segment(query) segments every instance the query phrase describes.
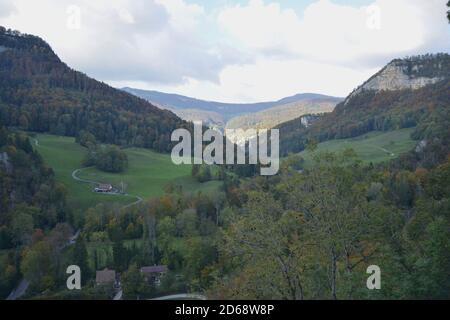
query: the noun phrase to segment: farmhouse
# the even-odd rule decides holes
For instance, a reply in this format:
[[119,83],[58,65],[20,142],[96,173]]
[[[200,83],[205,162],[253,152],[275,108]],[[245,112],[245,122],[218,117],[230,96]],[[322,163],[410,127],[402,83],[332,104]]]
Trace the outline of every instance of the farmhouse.
[[113,188],[111,184],[99,184],[94,190],[99,193],[107,193],[112,192]]
[[153,266],[141,267],[140,272],[144,275],[145,281],[149,283],[150,284],[159,285],[161,284],[161,280],[163,277],[167,272],[168,271],[167,266],[161,265],[159,266]]

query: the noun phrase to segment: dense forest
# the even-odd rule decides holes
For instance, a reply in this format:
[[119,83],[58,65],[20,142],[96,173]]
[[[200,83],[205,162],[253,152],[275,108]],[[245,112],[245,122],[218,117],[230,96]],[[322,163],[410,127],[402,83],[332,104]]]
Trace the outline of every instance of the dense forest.
[[[450,299],[450,257],[450,120],[449,79],[415,90],[381,91],[365,91],[338,105],[334,112],[315,119],[311,126],[305,127],[299,119],[280,125],[281,149],[284,155],[306,149],[312,156],[314,163],[310,168],[303,168],[301,156],[292,154],[283,162],[280,174],[273,177],[242,179],[226,184],[228,218],[222,228],[217,265],[219,275],[209,289],[209,294],[217,298],[252,299]],[[415,126],[412,138],[417,139],[417,147],[395,160],[377,165],[362,163],[351,148],[341,153],[316,152],[317,142],[333,139],[353,137],[375,130],[386,131]],[[382,291],[370,291],[365,288],[366,268],[370,265],[378,265],[384,274]],[[437,65],[446,65],[445,72],[440,74],[448,77],[448,55],[436,55],[417,58],[433,61],[424,72]]]
[[[113,268],[122,273],[124,296],[129,299],[149,297],[179,292],[206,292],[209,297],[235,299],[448,299],[450,290],[448,281],[450,266],[450,188],[450,157],[428,169],[422,166],[434,151],[427,149],[415,150],[394,161],[376,166],[362,164],[351,149],[339,154],[317,152],[311,148],[316,163],[312,168],[299,172],[296,161],[283,166],[279,175],[272,177],[256,177],[249,179],[237,179],[234,174],[225,173],[223,193],[211,195],[189,195],[175,185],[168,189],[163,197],[151,200],[135,208],[123,209],[100,205],[87,211],[82,228],[82,241],[76,242],[86,253],[86,242],[95,243],[96,247],[82,262],[87,274],[105,267]],[[49,290],[46,298],[112,298],[112,291],[102,291],[88,280],[82,292],[68,292],[55,285],[41,288]],[[148,286],[140,279],[139,266],[164,263],[170,270],[160,286]],[[366,268],[372,264],[380,266],[382,273],[382,290],[371,291],[366,288]],[[105,256],[101,253],[105,244],[113,249]],[[66,254],[72,257],[73,246]]]
[[[177,188],[168,188],[166,195],[127,209],[105,204],[100,204],[86,211],[82,222],[78,225],[82,231],[75,244],[68,246],[54,246],[54,239],[68,239],[71,229],[66,228],[68,224],[59,224],[52,230],[45,232],[30,231],[32,240],[17,249],[23,256],[14,281],[22,275],[32,283],[25,298],[40,299],[112,299],[115,293],[112,286],[104,285],[100,286],[95,284],[95,271],[106,268],[117,271],[121,276],[122,287],[125,299],[148,298],[169,294],[188,292],[201,292],[211,285],[214,278],[215,267],[218,257],[217,245],[220,234],[219,230],[227,214],[221,212],[226,199],[223,192],[213,196],[185,194]],[[83,290],[68,291],[65,285],[65,267],[71,263],[80,266],[83,276]],[[158,286],[145,282],[139,270],[142,266],[166,265],[169,271]]]
[[66,204],[66,190],[64,186],[55,182],[53,170],[45,165],[41,157],[32,147],[28,136],[20,133],[13,133],[0,126],[0,250],[7,249],[12,249],[8,255],[6,264],[0,266],[6,270],[0,270],[0,296],[7,294],[17,279],[19,272],[20,253],[23,248],[31,244],[36,238],[53,229],[71,228],[64,223],[71,220],[70,211]]
[[89,132],[95,136],[100,142],[121,145],[130,145],[154,149],[158,151],[167,152],[171,150],[170,134],[175,128],[189,126],[169,111],[162,110],[139,98],[108,86],[70,68],[59,59],[47,43],[37,37],[23,34],[0,27],[0,46],[5,49],[0,52],[0,124],[29,131],[46,132],[59,135],[76,136],[82,130]]
[[[235,216],[223,231],[219,262],[221,275],[212,290],[217,298],[280,299],[351,299],[381,298],[394,299],[450,299],[449,277],[450,273],[450,219],[449,212],[450,158],[431,170],[419,168],[413,171],[397,169],[387,165],[378,168],[362,165],[349,150],[342,154],[317,154],[315,168],[299,173],[295,170],[284,170],[281,175],[267,179],[255,178],[239,187],[240,202],[232,210]],[[383,273],[382,291],[370,291],[365,288],[366,268],[372,264],[379,265]]]

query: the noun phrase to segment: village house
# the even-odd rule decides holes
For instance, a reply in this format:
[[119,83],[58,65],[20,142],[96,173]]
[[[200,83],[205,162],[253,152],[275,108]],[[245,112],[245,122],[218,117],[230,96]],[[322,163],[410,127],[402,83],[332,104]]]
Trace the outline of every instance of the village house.
[[96,284],[99,285],[116,285],[116,273],[114,270],[110,270],[106,268],[106,269],[100,271],[96,271]]
[[94,190],[99,193],[108,193],[113,191],[113,188],[111,184],[99,184]]
[[150,284],[153,284],[157,286],[161,284],[161,281],[164,276],[167,272],[168,271],[167,266],[161,265],[159,266],[150,266],[142,267],[140,271],[144,276],[146,282]]

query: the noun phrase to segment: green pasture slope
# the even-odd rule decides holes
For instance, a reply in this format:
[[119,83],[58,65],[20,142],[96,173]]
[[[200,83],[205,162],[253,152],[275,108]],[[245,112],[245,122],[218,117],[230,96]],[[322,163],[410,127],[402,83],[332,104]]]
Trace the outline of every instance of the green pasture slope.
[[[387,132],[371,132],[358,137],[347,139],[331,140],[318,144],[316,152],[322,152],[326,151],[331,152],[339,152],[349,148],[353,149],[364,163],[380,163],[397,157],[401,154],[409,151],[413,149],[417,143],[417,141],[412,140],[410,136],[414,129],[412,128],[408,128]],[[311,166],[312,158],[311,160],[312,154],[306,150],[300,153],[305,160],[306,167]]]
[[119,188],[120,188],[124,182],[125,192],[145,198],[162,195],[164,191],[164,187],[169,183],[182,186],[183,192],[194,192],[201,191],[205,193],[216,190],[220,183],[217,181],[213,181],[202,184],[198,182],[191,177],[191,165],[182,165],[178,166],[173,164],[170,155],[157,153],[149,150],[143,149],[132,148],[125,150],[128,156],[129,164],[129,168],[124,172],[119,174],[103,172],[95,168],[88,168],[81,171],[78,176],[83,179],[110,183]]
[[[186,192],[213,192],[218,189],[221,183],[216,181],[200,184],[191,177],[191,166],[187,165],[177,166],[173,164],[169,154],[160,154],[150,150],[133,148],[125,150],[129,160],[129,168],[123,174],[113,174],[102,172],[94,168],[83,169],[77,176],[89,180],[110,183],[119,188],[122,182],[127,186],[126,192],[132,195],[136,195],[146,199],[164,194],[164,187],[170,182],[181,185]],[[124,205],[134,202],[135,198],[113,195],[97,194],[92,191],[92,185],[76,181],[72,178],[72,171],[81,168],[81,163],[86,153],[85,149],[75,142],[75,138],[42,134],[38,134],[32,142],[47,164],[55,170],[57,180],[63,183],[68,188],[68,201],[73,208],[83,210],[102,202],[113,203]]]
[[42,156],[44,160],[55,172],[57,181],[62,183],[68,188],[68,201],[72,208],[79,209],[86,209],[101,202],[116,203],[125,205],[133,200],[117,196],[96,194],[92,192],[92,187],[87,184],[75,181],[72,177],[72,172],[81,167],[82,160],[86,152],[84,148],[75,143],[75,138],[39,134],[31,141],[35,147]]

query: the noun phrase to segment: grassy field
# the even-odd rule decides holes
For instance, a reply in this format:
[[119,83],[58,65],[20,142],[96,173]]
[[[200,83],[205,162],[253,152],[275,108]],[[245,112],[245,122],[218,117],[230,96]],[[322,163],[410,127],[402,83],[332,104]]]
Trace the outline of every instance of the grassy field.
[[[214,181],[200,184],[190,176],[191,166],[186,165],[178,166],[173,164],[168,154],[162,154],[146,149],[131,148],[125,150],[129,160],[129,167],[124,173],[118,174],[106,173],[93,168],[87,168],[78,173],[78,177],[89,180],[110,183],[119,188],[123,182],[126,192],[146,199],[162,195],[165,187],[169,182],[182,186],[184,192],[199,192],[208,193],[216,191],[222,182]],[[44,159],[55,171],[57,180],[63,183],[69,190],[68,200],[71,207],[83,210],[102,202],[113,203],[124,205],[134,202],[136,198],[92,193],[92,185],[76,181],[72,177],[72,172],[80,167],[86,150],[75,142],[74,138],[39,134],[35,136],[38,143],[33,143]],[[388,160],[412,149],[416,143],[409,137],[413,129],[402,129],[397,131],[385,132],[372,132],[356,138],[327,141],[318,145],[318,151],[341,151],[347,148],[353,148],[361,159],[366,163],[371,162],[376,163]],[[311,165],[311,154],[307,152],[300,153],[306,159],[306,166]]]
[[[216,191],[222,182],[214,181],[202,184],[197,182],[190,176],[191,166],[185,165],[177,166],[172,163],[170,155],[157,153],[150,150],[133,148],[125,150],[129,160],[129,168],[122,174],[113,174],[102,172],[94,168],[85,169],[79,173],[77,177],[112,184],[119,188],[122,181],[126,187],[126,193],[139,196],[145,199],[162,195],[167,184],[171,182],[182,186],[184,191],[195,192],[201,191],[205,193]],[[47,164],[55,170],[57,180],[61,182],[67,187],[69,192],[68,199],[70,205],[74,208],[83,210],[102,202],[115,203],[122,205],[134,202],[135,198],[129,197],[100,194],[93,193],[91,185],[77,181],[72,178],[72,172],[81,167],[81,163],[86,151],[83,147],[76,143],[74,138],[49,135],[37,134],[33,143],[35,147],[43,157]]]
[[124,182],[125,192],[145,198],[152,196],[158,196],[163,194],[163,187],[170,182],[182,186],[185,192],[196,191],[208,192],[217,188],[219,182],[215,181],[201,184],[191,178],[191,166],[187,165],[183,165],[177,166],[172,163],[170,155],[157,153],[149,150],[132,148],[125,150],[127,154],[129,162],[129,168],[123,173],[117,174],[104,172],[94,168],[88,168],[79,173],[78,176],[83,179],[110,183],[117,187],[121,187],[121,183]]
[[[355,138],[326,141],[318,145],[317,152],[325,151],[334,152],[342,151],[346,149],[351,148],[355,151],[361,160],[366,163],[377,163],[390,160],[397,157],[401,154],[409,151],[413,149],[417,142],[411,139],[410,135],[414,129],[411,128],[387,132],[372,132]],[[311,165],[311,153],[304,151],[300,153],[305,160],[305,166],[307,167]]]

